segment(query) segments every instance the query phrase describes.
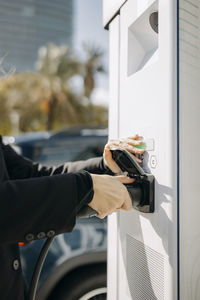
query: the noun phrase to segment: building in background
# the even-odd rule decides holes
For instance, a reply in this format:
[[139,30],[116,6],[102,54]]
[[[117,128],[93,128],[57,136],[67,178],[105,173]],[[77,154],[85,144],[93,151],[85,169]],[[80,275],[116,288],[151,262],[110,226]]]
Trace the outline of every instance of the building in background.
[[39,48],[51,42],[57,45],[67,45],[72,46],[73,40],[73,0],[26,0],[28,1],[20,0],[0,0],[0,39],[1,43],[0,50],[0,56],[3,61],[3,66],[6,72],[8,72],[14,68],[17,72],[24,71],[34,70]]

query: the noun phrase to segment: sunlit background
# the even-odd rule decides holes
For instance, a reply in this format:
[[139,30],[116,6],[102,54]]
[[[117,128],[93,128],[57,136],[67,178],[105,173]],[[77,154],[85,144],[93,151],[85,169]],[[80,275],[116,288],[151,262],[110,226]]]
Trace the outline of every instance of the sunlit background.
[[1,135],[15,135],[26,132],[57,130],[77,126],[107,127],[108,83],[108,32],[103,29],[102,22],[102,0],[63,0],[51,1],[30,0],[25,2],[21,0],[0,0],[0,37],[1,41],[0,54],[1,59],[0,102],[0,119]]
[[[107,141],[108,103],[108,32],[103,29],[102,20],[102,0],[0,0],[0,133],[3,137],[4,143],[8,143],[21,155],[45,166],[59,165],[69,161],[83,160],[102,155],[104,147]],[[76,225],[72,232],[56,236],[50,248],[40,276],[39,285],[42,291],[52,299],[79,299],[87,296],[88,292],[99,299],[106,299],[106,264],[107,230],[106,219],[102,220],[95,218],[76,219]],[[22,267],[26,282],[30,284],[35,264],[44,240],[38,240],[27,244],[21,243],[20,248]],[[44,284],[49,278],[56,280],[55,284]],[[75,290],[77,297],[71,297]]]

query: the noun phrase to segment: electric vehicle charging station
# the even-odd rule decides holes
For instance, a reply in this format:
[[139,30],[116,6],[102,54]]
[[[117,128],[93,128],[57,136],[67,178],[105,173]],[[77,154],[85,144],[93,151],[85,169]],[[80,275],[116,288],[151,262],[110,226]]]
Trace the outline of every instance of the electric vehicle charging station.
[[143,163],[143,169],[155,176],[155,210],[151,213],[146,213],[133,209],[127,213],[122,211],[109,217],[108,224],[108,300],[115,300],[200,300],[200,203],[199,164],[199,152],[200,144],[198,131],[200,127],[200,45],[199,41],[200,33],[200,0],[103,0],[104,26],[109,30],[110,38],[110,93],[109,116],[109,138],[116,138],[130,136],[137,132],[148,141],[147,148]]

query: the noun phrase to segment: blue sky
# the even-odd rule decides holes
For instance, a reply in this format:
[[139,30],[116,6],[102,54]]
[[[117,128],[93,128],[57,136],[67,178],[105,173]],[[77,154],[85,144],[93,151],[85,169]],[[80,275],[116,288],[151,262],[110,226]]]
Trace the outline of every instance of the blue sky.
[[109,41],[109,35],[108,31],[103,28],[102,15],[102,0],[75,0],[75,8],[74,31],[75,34],[74,39],[74,47],[77,52],[82,56],[81,46],[84,41],[93,43],[98,46],[98,45],[104,50],[105,54],[103,63],[107,71],[107,75],[97,75],[97,84],[96,91],[94,91],[93,98],[94,103],[108,104],[108,63]]

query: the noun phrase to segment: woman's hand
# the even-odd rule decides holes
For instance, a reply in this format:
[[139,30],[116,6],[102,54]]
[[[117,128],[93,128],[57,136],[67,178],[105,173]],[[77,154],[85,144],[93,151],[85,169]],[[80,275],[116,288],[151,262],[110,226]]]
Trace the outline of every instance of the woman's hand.
[[114,173],[118,173],[121,171],[119,167],[115,162],[112,157],[111,151],[110,150],[118,148],[124,149],[128,151],[134,157],[138,163],[139,163],[143,162],[139,158],[140,155],[144,154],[145,150],[143,149],[136,148],[135,146],[138,146],[142,144],[142,142],[143,141],[139,140],[139,136],[137,133],[135,136],[117,140],[109,140],[107,144],[105,145],[104,150],[103,156],[105,165]]
[[124,184],[129,184],[135,181],[134,179],[123,176],[117,176],[101,175],[91,174],[93,182],[94,195],[92,201],[88,205],[92,208],[98,212],[97,217],[101,219],[110,214],[120,209],[129,210],[132,208],[132,204],[131,199],[127,190]]

